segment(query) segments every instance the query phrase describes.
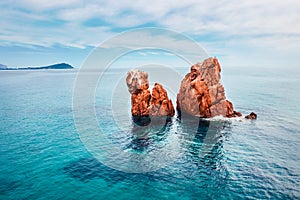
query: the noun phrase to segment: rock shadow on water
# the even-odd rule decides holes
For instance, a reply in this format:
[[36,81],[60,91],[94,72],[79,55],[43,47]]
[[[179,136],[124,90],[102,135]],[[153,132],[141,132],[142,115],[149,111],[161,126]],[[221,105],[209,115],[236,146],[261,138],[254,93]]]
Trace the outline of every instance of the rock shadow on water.
[[[185,159],[184,173],[189,174],[208,173],[221,179],[227,174],[226,169],[222,164],[222,157],[224,156],[223,143],[226,138],[226,131],[223,130],[231,126],[225,121],[212,121],[195,117],[185,117],[174,121],[164,118],[164,120],[155,118],[151,118],[151,123],[143,126],[140,124],[133,123],[130,141],[126,149],[134,150],[137,153],[147,153],[148,149],[160,147],[162,146],[155,146],[161,142],[164,143],[169,134],[176,134],[169,130],[174,126],[180,126],[182,133],[175,133],[182,135],[181,144],[180,148],[184,151],[184,158],[179,159]],[[154,178],[150,173],[132,174],[113,169],[104,165],[95,158],[91,157],[92,158],[84,158],[71,163],[63,168],[64,172],[73,178],[86,182],[96,178],[104,179],[108,184],[112,184],[129,179],[134,181],[144,179],[148,180]],[[197,168],[199,169],[195,171],[190,171],[186,168],[193,165],[190,170]]]
[[132,135],[130,144],[126,145],[126,149],[132,149],[136,151],[137,152],[143,152],[147,151],[150,146],[157,142],[159,142],[165,139],[166,139],[169,128],[172,126],[172,119],[169,117],[160,117],[154,116],[156,117],[142,116],[134,116],[132,117],[133,121],[133,125],[131,131],[131,135]]
[[223,120],[211,120],[203,119],[196,117],[189,116],[185,116],[180,122],[184,136],[185,144],[182,148],[186,149],[186,158],[188,163],[192,163],[198,168],[200,173],[204,172],[214,178],[219,180],[220,184],[227,180],[228,172],[226,167],[222,164],[222,159],[224,155],[223,145],[226,138],[228,129],[230,129],[230,122]]
[[108,184],[108,185],[113,184],[124,181],[128,179],[130,179],[133,181],[137,181],[141,179],[151,179],[151,175],[147,174],[148,173],[143,174],[139,174],[127,173],[113,169],[104,165],[95,158],[93,157],[89,157],[91,158],[83,158],[76,161],[70,163],[70,164],[63,168],[64,173],[75,179],[85,182],[92,181],[90,180],[97,179],[101,179],[105,180]]
[[6,195],[10,193],[12,193],[17,189],[23,186],[24,188],[24,186],[20,180],[16,180],[6,179],[2,178],[1,180],[0,178],[0,198],[2,194],[3,195]]

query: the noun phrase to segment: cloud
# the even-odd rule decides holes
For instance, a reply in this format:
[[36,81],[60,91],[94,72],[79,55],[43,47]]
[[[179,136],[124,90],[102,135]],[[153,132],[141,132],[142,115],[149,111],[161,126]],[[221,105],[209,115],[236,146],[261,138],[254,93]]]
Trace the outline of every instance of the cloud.
[[114,8],[104,7],[106,6],[95,4],[89,4],[81,7],[73,8],[68,8],[62,9],[59,11],[58,12],[58,18],[64,20],[69,21],[78,22],[90,19],[90,18],[101,17],[108,17],[112,16],[116,12]]
[[[177,0],[169,1],[152,0],[151,2],[138,0],[133,2],[128,0],[120,1],[110,1],[54,0],[23,0],[19,1],[13,0],[0,2],[0,27],[0,45],[19,44],[48,46],[61,45],[82,48],[90,46],[96,46],[101,42],[119,32],[133,28],[139,28],[153,26],[171,29],[188,35],[204,45],[208,51],[214,54],[222,54],[221,52],[229,52],[236,47],[236,53],[242,49],[253,48],[268,48],[277,51],[299,51],[300,25],[300,1],[294,0],[277,1],[269,0],[262,1],[258,0],[247,0],[234,3],[228,0],[213,1],[201,0],[193,0],[181,1]],[[130,38],[127,43],[136,43],[144,35],[137,35],[136,38]],[[181,41],[168,41],[175,45]],[[154,42],[159,43],[159,34]]]
[[11,2],[16,4],[14,5],[19,5],[26,9],[38,11],[44,11],[54,9],[58,9],[66,7],[79,6],[82,1],[80,0],[26,0],[18,1],[16,0]]
[[[30,23],[37,19],[37,17],[46,18],[50,20],[59,20],[69,24],[76,24],[84,29],[83,22],[90,19],[100,19],[104,24],[109,25],[112,30],[120,28],[132,28],[150,23],[163,27],[170,28],[174,30],[192,35],[212,33],[226,36],[265,34],[300,34],[300,5],[299,1],[294,1],[288,0],[283,2],[265,1],[253,0],[255,1],[244,1],[234,4],[227,0],[215,1],[164,1],[152,0],[149,7],[149,2],[143,1],[137,1],[133,2],[127,0],[119,2],[111,1],[91,1],[88,3],[78,0],[68,0],[64,1],[58,0],[46,1],[28,0],[24,0],[19,3],[9,0],[1,10],[2,15],[10,15],[4,18],[8,22],[7,24],[21,23],[25,20],[17,16],[26,16],[25,18]],[[30,28],[35,29],[34,24]],[[44,27],[46,32],[48,27]],[[4,10],[11,10],[8,12]]]

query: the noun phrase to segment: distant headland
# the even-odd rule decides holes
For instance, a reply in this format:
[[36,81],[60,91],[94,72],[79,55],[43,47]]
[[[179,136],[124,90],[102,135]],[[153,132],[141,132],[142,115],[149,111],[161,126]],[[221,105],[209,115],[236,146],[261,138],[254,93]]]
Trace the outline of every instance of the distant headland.
[[35,67],[30,67],[14,68],[10,68],[5,65],[1,64],[0,65],[0,70],[34,70],[51,69],[74,69],[74,67],[68,64],[64,63],[58,63],[60,64],[55,64],[47,66]]

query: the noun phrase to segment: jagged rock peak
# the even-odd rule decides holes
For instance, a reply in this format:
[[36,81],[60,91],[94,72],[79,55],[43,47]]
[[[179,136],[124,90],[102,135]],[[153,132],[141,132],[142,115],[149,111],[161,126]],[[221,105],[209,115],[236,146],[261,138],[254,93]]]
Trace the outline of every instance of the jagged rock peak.
[[221,77],[220,73],[221,71],[221,67],[217,59],[218,58],[207,58],[202,63],[198,63],[190,67],[190,71],[184,78],[181,83],[180,89],[177,98],[177,109],[179,113],[183,112],[191,115],[206,118],[208,118],[220,115],[226,117],[234,117],[242,115],[238,112],[234,111],[232,103],[226,99],[225,92],[224,88],[220,81]]

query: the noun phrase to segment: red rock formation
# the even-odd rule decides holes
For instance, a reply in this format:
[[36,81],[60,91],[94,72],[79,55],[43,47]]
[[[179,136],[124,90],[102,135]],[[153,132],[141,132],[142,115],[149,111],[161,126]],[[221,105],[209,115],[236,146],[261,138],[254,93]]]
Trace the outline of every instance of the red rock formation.
[[206,118],[212,117],[220,115],[226,117],[234,117],[242,115],[234,111],[232,103],[226,99],[225,92],[224,88],[220,82],[221,75],[220,77],[221,68],[219,63],[216,58],[208,58],[202,63],[198,63],[192,66],[189,73],[185,76],[186,77],[182,80],[180,90],[177,96],[177,109],[180,113],[182,112],[201,117]]
[[168,97],[167,92],[163,87],[161,84],[155,83],[155,84],[152,90],[152,95],[151,97],[149,109],[152,116],[174,116],[175,112],[172,102]]
[[131,108],[132,114],[132,115],[137,116],[148,116],[149,114],[149,108],[148,110],[149,103],[151,96],[150,92],[147,88],[147,90],[141,90],[140,92],[136,93],[132,93],[131,98],[132,110]]
[[211,117],[211,112],[210,114],[209,106],[211,105],[211,101],[209,93],[207,86],[205,82],[199,75],[199,71],[195,70],[192,66],[190,73],[186,75],[184,79],[182,80],[179,94],[177,96],[177,109],[179,112],[182,111],[186,112],[192,115],[202,117]]
[[131,111],[133,116],[174,116],[175,112],[172,102],[168,97],[167,92],[161,84],[155,83],[155,84],[152,90],[152,97],[149,90],[148,73],[138,70],[130,70],[127,75],[126,80],[129,92],[131,93],[131,107],[132,105]]
[[149,73],[138,70],[130,70],[127,74],[126,81],[128,88],[128,89],[131,94],[133,93],[137,93],[143,90],[147,90],[149,87],[148,74]]
[[244,117],[247,119],[257,119],[257,114],[256,114],[253,112],[252,112],[248,115]]
[[132,70],[128,72],[126,79],[126,84],[127,82],[128,89],[131,94],[131,100],[132,110],[131,108],[132,115],[137,116],[148,116],[149,114],[149,110],[148,108],[151,96],[149,89],[148,73],[138,70]]

